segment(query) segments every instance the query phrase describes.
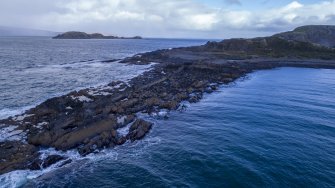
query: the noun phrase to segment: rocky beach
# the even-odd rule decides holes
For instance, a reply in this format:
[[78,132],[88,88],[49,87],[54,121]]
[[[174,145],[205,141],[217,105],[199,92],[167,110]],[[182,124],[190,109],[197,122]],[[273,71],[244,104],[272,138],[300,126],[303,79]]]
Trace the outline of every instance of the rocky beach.
[[[335,69],[335,43],[329,42],[325,45],[321,40],[309,40],[308,36],[315,36],[315,32],[323,33],[320,37],[331,38],[335,33],[335,26],[323,27],[317,26],[303,29],[298,29],[299,37],[302,31],[306,33],[305,37],[293,38],[295,34],[275,35],[271,37],[266,37],[250,39],[231,39],[218,42],[209,42],[201,46],[168,49],[139,54],[124,59],[119,63],[130,64],[152,64],[151,69],[139,76],[132,79],[128,82],[116,81],[100,87],[83,89],[79,91],[74,91],[62,96],[49,99],[35,107],[28,110],[23,114],[8,118],[0,121],[0,130],[5,136],[0,141],[0,175],[15,170],[27,169],[38,170],[56,163],[63,165],[71,163],[71,159],[58,155],[41,156],[40,152],[41,148],[52,148],[63,151],[75,149],[82,156],[129,142],[133,142],[143,138],[155,124],[143,118],[138,114],[160,115],[164,117],[164,112],[175,110],[185,110],[184,101],[192,103],[198,102],[202,97],[204,93],[212,93],[221,85],[228,84],[254,71],[282,67],[302,67]],[[325,31],[330,35],[324,35]]]

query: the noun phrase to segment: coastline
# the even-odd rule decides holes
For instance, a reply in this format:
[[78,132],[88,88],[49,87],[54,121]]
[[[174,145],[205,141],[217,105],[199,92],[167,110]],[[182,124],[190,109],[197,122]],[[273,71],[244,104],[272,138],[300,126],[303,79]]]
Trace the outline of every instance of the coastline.
[[[0,174],[21,169],[29,169],[36,170],[60,162],[69,163],[68,159],[55,155],[51,155],[41,159],[39,152],[39,147],[50,147],[65,151],[75,149],[83,156],[107,147],[113,147],[123,144],[128,140],[133,142],[144,137],[151,129],[152,123],[138,118],[137,113],[157,114],[162,110],[175,110],[183,108],[180,104],[184,101],[195,102],[201,100],[203,94],[213,92],[221,85],[230,83],[254,71],[282,67],[330,68],[335,69],[335,61],[327,60],[288,58],[260,58],[237,60],[222,58],[205,51],[200,53],[194,50],[197,47],[189,47],[155,51],[136,55],[120,62],[128,64],[145,64],[156,63],[151,70],[127,82],[113,82],[102,88],[94,90],[86,89],[75,91],[59,97],[52,98],[31,109],[20,115],[0,121],[2,129],[7,128],[19,138],[11,141],[0,142],[1,159],[5,159],[0,168]],[[120,134],[119,130],[129,127],[125,134]]]

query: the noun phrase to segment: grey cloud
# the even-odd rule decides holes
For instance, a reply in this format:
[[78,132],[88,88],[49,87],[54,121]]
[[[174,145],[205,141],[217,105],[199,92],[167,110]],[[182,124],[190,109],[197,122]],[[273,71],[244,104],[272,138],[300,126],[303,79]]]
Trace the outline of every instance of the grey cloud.
[[[0,1],[0,25],[33,28],[58,31],[79,30],[90,32],[101,32],[107,34],[126,35],[124,36],[140,35],[148,37],[176,37],[199,38],[214,38],[247,37],[266,35],[280,31],[283,31],[297,26],[309,24],[335,24],[335,13],[333,12],[335,5],[335,1],[324,1],[324,3],[319,3],[297,7],[297,2],[291,6],[279,7],[273,9],[256,12],[245,10],[218,9],[209,7],[194,0],[171,0],[167,1],[155,0],[98,0],[94,1],[88,0],[32,0],[28,1],[24,0],[12,0],[10,1]],[[242,3],[237,0],[228,0],[225,2],[236,5]]]

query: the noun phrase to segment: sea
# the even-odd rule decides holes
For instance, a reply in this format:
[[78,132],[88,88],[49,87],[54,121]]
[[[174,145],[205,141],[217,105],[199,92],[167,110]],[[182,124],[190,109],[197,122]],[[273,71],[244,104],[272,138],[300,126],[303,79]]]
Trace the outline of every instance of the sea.
[[[221,86],[217,92],[206,94],[200,102],[193,104],[185,103],[187,110],[164,112],[164,117],[141,115],[154,123],[153,129],[144,139],[82,157],[74,150],[63,153],[47,147],[41,151],[46,154],[60,154],[68,156],[73,162],[63,167],[52,166],[39,171],[20,170],[0,175],[0,187],[81,187],[247,187],[335,187],[335,70],[284,67],[275,69],[256,71],[230,84]],[[129,65],[106,61],[120,59],[144,52],[160,49],[206,44],[207,40],[169,39],[119,40],[54,40],[43,37],[1,37],[0,45],[0,119],[21,113],[49,98],[87,87],[96,87],[115,80],[126,81],[150,69],[150,65]]]

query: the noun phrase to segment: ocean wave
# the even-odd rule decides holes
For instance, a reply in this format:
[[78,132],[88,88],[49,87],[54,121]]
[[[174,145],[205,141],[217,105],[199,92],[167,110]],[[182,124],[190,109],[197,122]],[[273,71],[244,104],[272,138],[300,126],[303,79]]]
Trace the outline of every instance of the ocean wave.
[[50,65],[33,69],[37,70],[33,70],[26,69],[26,71],[33,71],[30,73],[34,73],[36,71],[43,74],[49,71],[49,73],[53,71],[60,71],[56,69],[58,68],[63,69],[68,66],[75,67],[79,65],[82,66],[89,65],[94,67],[101,66],[109,66],[107,67],[113,66],[115,70],[116,75],[113,75],[114,79],[104,81],[94,84],[77,87],[74,89],[70,89],[66,91],[62,92],[53,93],[45,97],[39,99],[33,103],[26,106],[7,108],[0,109],[0,119],[4,119],[13,116],[18,115],[23,113],[27,110],[36,106],[48,99],[64,95],[72,91],[77,91],[88,88],[99,91],[98,94],[106,94],[101,92],[101,91],[108,88],[107,84],[113,81],[121,81],[127,84],[133,78],[141,75],[145,72],[151,70],[153,65],[157,63],[153,63],[146,65],[133,65],[123,64],[116,62],[110,63],[106,63],[99,61],[94,62],[90,61],[88,62],[82,62],[69,64],[57,65]]
[[[1,188],[16,188],[21,187],[30,181],[33,181],[46,175],[54,172],[63,168],[70,168],[74,167],[81,166],[88,163],[98,163],[102,161],[109,160],[118,160],[120,155],[135,156],[141,155],[143,153],[151,146],[156,145],[161,143],[161,138],[148,136],[142,140],[137,141],[133,143],[128,141],[126,144],[112,148],[105,149],[95,153],[92,153],[86,156],[82,156],[75,150],[62,151],[58,151],[52,148],[43,149],[39,151],[41,159],[45,158],[51,155],[59,155],[65,157],[65,159],[54,164],[48,167],[41,170],[18,170],[14,171],[4,174],[0,175]],[[67,163],[68,159],[72,161],[71,163]]]
[[35,106],[36,105],[28,105],[30,106],[26,106],[18,108],[8,108],[0,109],[0,119],[4,119],[12,116],[12,117],[16,115],[22,114],[23,113],[27,110]]

